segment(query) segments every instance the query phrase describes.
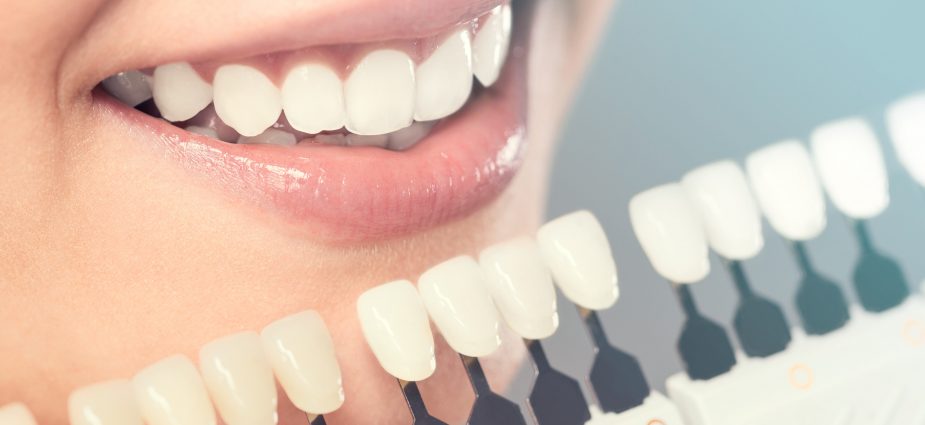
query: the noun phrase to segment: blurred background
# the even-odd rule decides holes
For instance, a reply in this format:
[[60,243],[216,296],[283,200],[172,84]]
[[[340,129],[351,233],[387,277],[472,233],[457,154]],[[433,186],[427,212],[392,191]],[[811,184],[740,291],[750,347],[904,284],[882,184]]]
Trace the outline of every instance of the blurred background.
[[[914,288],[925,278],[925,191],[914,184],[898,163],[884,127],[883,112],[892,101],[925,88],[925,24],[925,2],[891,0],[863,1],[840,0],[749,2],[738,0],[708,0],[693,2],[662,0],[623,0],[615,7],[608,29],[564,131],[552,179],[548,213],[551,218],[583,207],[595,211],[608,231],[619,267],[621,296],[617,306],[601,315],[613,344],[638,356],[653,388],[663,392],[666,377],[683,370],[675,346],[682,322],[682,314],[668,283],[656,275],[642,253],[629,224],[627,206],[630,198],[640,191],[679,179],[685,172],[712,161],[729,158],[740,162],[753,150],[782,139],[797,138],[805,142],[813,128],[835,119],[862,115],[875,127],[883,147],[890,174],[892,202],[890,208],[868,225],[876,247],[899,261]],[[760,256],[743,264],[754,288],[782,306],[792,326],[800,324],[793,302],[800,275],[790,247],[765,224],[766,245]],[[855,300],[849,283],[858,250],[849,222],[828,205],[829,224],[823,236],[807,244],[811,259],[821,272],[840,283],[849,300]],[[562,328],[547,346],[553,365],[581,380],[590,369],[592,357],[589,341],[571,304],[561,303]],[[714,256],[710,277],[692,288],[702,313],[730,329],[738,297],[725,267]],[[526,367],[509,395],[522,400],[529,392],[532,371]]]

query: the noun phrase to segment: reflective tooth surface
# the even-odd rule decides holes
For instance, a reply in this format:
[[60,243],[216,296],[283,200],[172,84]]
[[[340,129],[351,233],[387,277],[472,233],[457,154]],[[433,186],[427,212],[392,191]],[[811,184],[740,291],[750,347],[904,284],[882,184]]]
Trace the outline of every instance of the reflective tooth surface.
[[279,119],[282,109],[281,95],[277,88],[262,72],[249,66],[232,64],[220,67],[216,72],[213,80],[214,90],[214,102],[216,112],[221,119],[243,136],[257,136],[269,128]]
[[213,86],[202,79],[189,63],[181,62],[158,66],[154,71],[152,92],[155,103],[162,117],[167,120],[174,122],[188,120],[207,107],[213,100]]
[[347,122],[347,129],[356,134],[363,135],[383,135],[411,125],[415,106],[415,82],[414,65],[410,57],[403,52],[387,49],[371,52],[358,63],[347,80],[344,87]]
[[416,74],[416,98],[414,119],[418,121],[431,121],[446,117],[456,112],[466,103],[472,90],[473,83],[472,64],[472,53],[469,29],[464,29],[453,34],[445,40],[441,46],[426,60],[417,67]]
[[281,130],[271,128],[264,131],[260,134],[252,137],[242,136],[238,138],[238,144],[265,144],[285,146],[295,146],[298,142],[294,134]]
[[87,386],[74,391],[70,396],[68,402],[70,425],[144,425],[139,408],[135,400],[131,383],[127,380],[116,380]]
[[495,8],[476,34],[473,40],[473,73],[485,87],[489,87],[495,83],[500,75],[509,50],[512,20],[512,13],[509,5],[502,5]]
[[283,109],[289,122],[295,129],[306,133],[315,134],[325,131],[337,130],[343,127],[345,123],[345,111],[343,89],[343,84],[339,76],[329,67],[318,64],[303,64],[295,67],[289,72],[281,89]]
[[147,425],[216,425],[215,412],[202,379],[194,364],[186,357],[178,355],[166,358],[138,372],[132,380],[135,397]]
[[907,171],[920,185],[925,186],[925,92],[901,100],[890,106],[886,115],[886,119],[891,139],[899,159]]
[[138,71],[124,71],[103,80],[102,84],[106,91],[114,97],[127,105],[134,107],[152,98],[153,96],[149,77]]
[[0,407],[0,424],[5,425],[38,425],[30,410],[23,403],[12,403]]
[[246,332],[222,338],[205,345],[200,351],[200,369],[205,383],[220,414],[225,425],[275,425],[277,421],[277,393],[272,371],[264,353],[260,338],[255,332]]

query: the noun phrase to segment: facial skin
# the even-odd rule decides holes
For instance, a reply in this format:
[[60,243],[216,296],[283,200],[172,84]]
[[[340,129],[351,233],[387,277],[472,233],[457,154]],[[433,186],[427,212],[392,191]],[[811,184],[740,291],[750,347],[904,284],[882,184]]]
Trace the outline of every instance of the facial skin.
[[[113,71],[117,59],[132,55],[134,49],[156,50],[156,45],[184,45],[233,25],[230,13],[190,24],[185,16],[209,16],[214,11],[237,10],[259,22],[298,7],[323,9],[375,2],[370,0],[293,0],[280,2],[278,11],[260,0],[202,1],[81,0],[64,2],[46,0],[10,3],[1,19],[4,30],[0,40],[0,126],[5,154],[0,159],[0,402],[26,402],[41,423],[65,423],[67,394],[77,387],[112,378],[128,378],[144,366],[174,353],[196,358],[199,347],[215,338],[245,330],[256,330],[281,317],[307,309],[319,310],[330,327],[343,371],[347,402],[341,410],[327,417],[330,424],[409,422],[397,383],[381,369],[362,339],[354,307],[358,294],[372,286],[398,278],[414,279],[429,266],[459,254],[475,254],[487,245],[517,235],[532,233],[542,218],[546,181],[558,126],[611,5],[609,0],[539,0],[529,69],[528,147],[524,166],[509,188],[495,201],[474,214],[434,228],[390,239],[336,244],[291,231],[274,217],[247,209],[197,182],[174,163],[120,136],[94,106],[91,89]],[[463,422],[471,395],[458,359],[438,337],[438,373],[421,386],[432,412],[451,422]],[[487,371],[501,383],[520,357],[519,341],[509,336],[502,351],[486,360]],[[280,423],[301,423],[298,412],[281,396]]]

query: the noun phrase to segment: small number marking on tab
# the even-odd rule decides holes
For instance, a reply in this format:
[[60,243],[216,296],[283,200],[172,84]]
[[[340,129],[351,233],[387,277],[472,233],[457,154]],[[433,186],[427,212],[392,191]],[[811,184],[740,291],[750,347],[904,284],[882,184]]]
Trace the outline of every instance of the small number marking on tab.
[[652,419],[646,424],[649,425],[667,425],[662,420],[658,419]]
[[795,388],[803,390],[807,390],[812,387],[814,379],[812,369],[808,366],[804,364],[796,364],[789,369],[789,380],[792,386]]
[[906,322],[903,328],[903,336],[908,345],[914,347],[918,347],[925,344],[925,327],[919,320],[911,319]]

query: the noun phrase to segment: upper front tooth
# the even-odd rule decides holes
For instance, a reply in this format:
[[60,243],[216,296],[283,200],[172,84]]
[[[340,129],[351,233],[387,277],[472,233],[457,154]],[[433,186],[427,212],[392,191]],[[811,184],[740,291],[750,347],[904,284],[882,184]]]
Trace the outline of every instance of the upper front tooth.
[[389,133],[409,126],[413,120],[415,96],[415,82],[414,65],[408,54],[395,50],[377,50],[364,57],[355,68],[345,84],[345,101],[347,120],[347,129],[356,134],[365,135],[377,135]]
[[473,41],[473,73],[485,87],[491,86],[499,77],[507,56],[510,40],[512,17],[510,5],[505,4],[495,8],[478,31]]
[[271,126],[279,119],[282,109],[281,97],[278,89],[263,73],[252,67],[241,65],[224,65],[217,70],[213,80],[215,91],[214,96],[215,111],[221,119],[243,136],[256,136]]
[[761,224],[761,217],[748,185],[747,179],[739,166],[731,161],[721,161],[703,166],[688,173],[682,178],[682,185],[693,203],[699,210],[710,246],[722,257],[735,260],[744,260],[755,256],[762,248],[764,243]]
[[143,425],[141,414],[134,398],[131,383],[126,380],[118,380],[93,385],[81,388],[75,391],[70,395],[68,403],[69,416],[71,425]]
[[861,118],[843,120],[825,125],[815,130],[812,136],[812,150],[820,179],[834,205],[846,215],[855,219],[867,219],[875,217],[885,210],[889,203],[889,186],[882,153],[877,139],[869,125]]
[[200,370],[225,425],[277,425],[277,394],[272,371],[264,354],[260,338],[255,332],[245,332],[220,339],[212,342],[203,347],[200,352]]
[[202,379],[192,362],[184,356],[173,356],[147,367],[135,375],[132,381],[135,397],[139,405],[143,417],[148,425],[216,425],[215,413]]
[[706,277],[710,270],[707,243],[697,211],[684,191],[679,184],[666,184],[638,194],[631,199],[629,206],[630,217],[633,229],[645,253],[656,271],[671,282],[678,283],[695,283]]
[[345,115],[343,93],[343,85],[337,74],[329,67],[317,64],[305,64],[293,68],[287,76],[282,88],[282,105],[289,123],[298,131],[313,134],[342,128],[345,123]]
[[617,271],[609,243],[602,227],[595,217],[589,211],[579,211],[552,221],[541,227],[537,234],[538,243],[558,286],[569,299],[584,308],[601,310],[611,307],[618,298]]
[[0,424],[7,425],[36,425],[37,423],[33,415],[25,405],[21,403],[12,403],[0,407]]
[[243,136],[239,137],[237,143],[242,144],[267,144],[289,146],[296,145],[297,141],[296,136],[286,131],[270,128],[257,135],[252,137]]
[[150,86],[149,77],[138,71],[121,72],[104,80],[102,84],[106,91],[124,103],[130,106],[136,106],[152,98],[152,91]]
[[890,107],[887,113],[887,123],[892,141],[899,159],[908,172],[920,185],[925,186],[925,93],[901,100]]
[[472,54],[469,30],[462,30],[452,35],[424,62],[417,67],[416,74],[417,83],[414,119],[418,121],[428,121],[440,119],[450,115],[460,109],[466,102],[472,90],[473,81],[472,66]]
[[190,64],[183,62],[158,66],[153,73],[153,97],[156,105],[162,117],[167,120],[175,122],[188,120],[204,109],[212,102],[213,94],[213,89],[211,85],[200,77]]
[[784,141],[764,148],[753,153],[746,158],[746,170],[759,206],[773,228],[785,238],[795,241],[802,241],[814,238],[824,230],[826,224],[825,201],[809,155],[805,147],[799,141]]

